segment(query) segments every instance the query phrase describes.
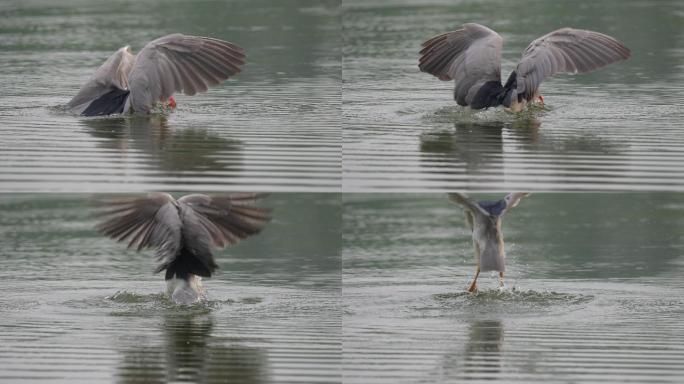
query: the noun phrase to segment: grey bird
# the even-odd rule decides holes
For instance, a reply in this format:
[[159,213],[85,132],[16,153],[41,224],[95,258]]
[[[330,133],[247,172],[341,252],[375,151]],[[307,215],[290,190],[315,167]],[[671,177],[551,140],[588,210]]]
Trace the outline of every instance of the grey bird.
[[530,194],[526,192],[515,192],[507,195],[504,199],[493,201],[476,201],[461,193],[448,193],[449,200],[462,206],[465,210],[466,222],[472,234],[472,238],[477,264],[476,274],[468,289],[469,293],[475,291],[477,279],[481,271],[499,271],[500,285],[503,286],[505,267],[505,256],[504,241],[501,227],[503,216],[512,208],[518,205],[521,199]]
[[122,47],[106,60],[68,103],[67,108],[75,113],[90,116],[130,113],[146,114],[158,106],[175,108],[176,105],[172,95],[176,92],[182,92],[189,95],[207,91],[209,87],[219,84],[240,71],[245,62],[245,50],[230,42],[207,37],[191,36],[180,34],[171,34],[152,41],[145,45],[137,55],[132,53],[129,46]]
[[474,23],[467,23],[460,29],[438,35],[423,43],[419,63],[420,70],[433,75],[444,81],[455,80],[454,98],[459,105],[477,109],[495,107],[503,105],[508,111],[519,112],[529,103],[537,102],[544,103],[539,91],[540,84],[548,77],[557,73],[583,73],[592,71],[612,63],[629,58],[631,54],[630,50],[614,38],[598,32],[568,28],[562,28],[547,34],[531,42],[523,52],[521,59],[504,84],[501,83],[501,53],[503,40],[500,35],[485,26]]
[[159,263],[154,273],[164,271],[169,295],[174,302],[182,304],[189,304],[202,300],[205,294],[201,283],[201,277],[210,277],[217,267],[211,248],[223,248],[260,232],[271,219],[270,209],[254,206],[255,199],[261,195],[250,193],[242,193],[213,197],[201,194],[186,195],[177,200],[167,193],[151,193],[145,197],[124,197],[96,200],[101,209],[98,214],[103,220],[95,227],[101,233],[118,241],[128,241],[128,247],[139,251],[145,248],[156,248],[156,255]]

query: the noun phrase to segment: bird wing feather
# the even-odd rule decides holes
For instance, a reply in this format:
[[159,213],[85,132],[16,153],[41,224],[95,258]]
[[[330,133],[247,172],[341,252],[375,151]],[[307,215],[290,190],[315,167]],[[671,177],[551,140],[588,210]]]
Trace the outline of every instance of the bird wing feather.
[[448,199],[452,202],[458,204],[462,206],[470,212],[474,216],[478,218],[485,217],[489,217],[489,213],[479,206],[476,201],[473,200],[463,193],[456,192],[454,193],[447,193]]
[[245,62],[245,56],[244,49],[226,41],[207,37],[189,36],[181,34],[171,34],[150,42],[139,53],[130,74],[129,79],[131,93],[130,100],[130,106],[137,112],[148,112],[158,102],[165,101],[176,92],[182,92],[189,95],[207,91],[208,87],[219,84],[240,71]]
[[504,199],[506,202],[506,206],[502,212],[501,212],[500,216],[504,216],[509,210],[517,206],[522,198],[527,196],[531,194],[528,192],[512,192],[507,195]]
[[133,248],[139,251],[145,248],[157,248],[157,258],[165,264],[175,259],[181,245],[182,225],[178,212],[174,204],[174,200],[170,195],[163,193],[152,193],[145,197],[102,199],[95,202],[104,209],[97,214],[104,220],[97,225],[96,229],[105,235],[117,241],[128,241],[128,248]]
[[429,73],[444,81],[455,80],[455,99],[461,105],[469,105],[479,88],[485,83],[491,81],[501,82],[500,68],[501,62],[502,38],[496,32],[484,26],[473,23],[467,23],[460,29],[435,36],[422,44],[423,48],[420,52],[419,67],[421,71]]
[[629,58],[631,54],[630,50],[614,38],[598,32],[568,28],[562,28],[532,41],[524,51],[521,59],[516,69],[517,77],[517,94],[522,95],[526,100],[531,100],[542,81],[555,73],[583,73],[593,71],[611,63]]
[[129,51],[128,47],[122,47],[113,54],[102,64],[85,84],[80,88],[78,93],[67,103],[67,107],[76,113],[80,113],[94,100],[114,89],[119,89],[124,90],[128,89],[128,76],[133,66],[136,57]]
[[262,195],[251,193],[238,193],[224,196],[209,196],[201,194],[186,195],[178,200],[179,204],[191,208],[193,212],[197,214],[193,231],[198,233],[205,232],[209,237],[207,243],[220,248],[234,244],[241,240],[260,232],[271,219],[270,209],[255,206],[254,201]]

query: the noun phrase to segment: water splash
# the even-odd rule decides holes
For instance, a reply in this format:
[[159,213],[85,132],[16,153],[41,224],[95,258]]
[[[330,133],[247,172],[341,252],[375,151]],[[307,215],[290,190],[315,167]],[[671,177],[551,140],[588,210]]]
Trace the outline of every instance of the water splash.
[[580,295],[550,291],[523,290],[516,287],[509,289],[505,288],[478,290],[473,293],[465,292],[461,292],[438,294],[433,295],[436,300],[451,300],[460,299],[469,301],[474,303],[479,302],[494,302],[498,301],[505,302],[509,302],[513,301],[527,303],[556,304],[554,303],[577,304],[591,300],[594,297],[590,295]]
[[422,119],[431,123],[475,123],[479,124],[494,123],[515,123],[520,120],[525,120],[534,119],[542,116],[546,113],[554,109],[547,105],[532,104],[520,112],[514,113],[505,111],[503,108],[495,108],[480,110],[473,110],[469,108],[454,105],[439,108],[422,116]]
[[423,115],[422,119],[431,123],[442,123],[465,122],[479,123],[484,122],[512,122],[516,116],[506,112],[502,109],[497,109],[475,110],[455,105],[449,105],[451,106],[442,107]]
[[125,290],[121,290],[109,296],[106,296],[105,299],[118,303],[128,304],[132,304],[152,302],[156,302],[169,301],[168,297],[162,293],[154,294],[145,294],[145,295],[127,291]]
[[142,312],[166,309],[186,311],[211,311],[220,309],[224,305],[256,305],[262,303],[263,299],[259,297],[247,297],[236,299],[215,300],[204,298],[197,302],[190,304],[183,304],[177,303],[170,299],[165,293],[145,294],[141,294],[124,290],[122,290],[104,298],[107,302],[119,304],[123,307],[123,312],[117,312],[122,315],[131,314],[139,314]]
[[462,310],[467,307],[476,312],[524,313],[540,311],[565,310],[593,301],[593,296],[577,294],[548,291],[522,290],[515,287],[510,289],[503,288],[487,290],[479,290],[473,293],[463,292],[446,293],[433,295],[432,299],[440,308],[445,310],[454,309]]

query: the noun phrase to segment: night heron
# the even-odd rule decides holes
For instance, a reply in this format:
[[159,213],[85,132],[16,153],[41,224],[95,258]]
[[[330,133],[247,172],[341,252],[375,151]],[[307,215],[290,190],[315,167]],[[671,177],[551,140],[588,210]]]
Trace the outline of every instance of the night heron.
[[132,54],[129,46],[122,47],[107,59],[69,102],[66,107],[76,113],[87,116],[104,115],[119,113],[138,113],[147,114],[158,105],[175,108],[175,101],[172,96],[176,92],[182,92],[189,95],[207,91],[209,86],[217,85],[241,70],[245,57],[243,49],[229,42],[213,38],[172,34],[150,41],[137,55]]
[[522,197],[530,194],[526,192],[515,192],[507,195],[504,199],[493,201],[476,201],[461,193],[449,193],[448,197],[450,201],[460,205],[465,209],[466,222],[471,231],[477,266],[475,277],[467,290],[472,293],[476,288],[477,279],[481,271],[499,271],[500,285],[503,286],[505,267],[505,256],[504,241],[501,227],[502,223],[502,218],[509,210],[517,205]]
[[128,241],[128,248],[133,248],[139,251],[145,248],[156,248],[156,253],[159,264],[155,270],[155,274],[165,270],[168,292],[175,303],[188,304],[201,300],[205,295],[201,283],[201,277],[210,277],[217,267],[212,252],[212,247],[223,248],[260,232],[265,225],[271,218],[269,209],[253,205],[258,194],[242,193],[212,197],[200,194],[187,195],[177,200],[167,193],[151,193],[145,197],[125,197],[106,199],[95,201],[102,209],[99,213],[103,220],[96,227],[101,233],[118,241]]
[[495,107],[502,105],[512,112],[520,112],[529,102],[544,102],[539,92],[539,87],[543,80],[556,73],[583,73],[592,71],[617,61],[624,60],[630,57],[630,50],[614,38],[598,32],[568,28],[559,29],[532,41],[523,52],[522,57],[504,85],[501,82],[501,61],[502,39],[496,32],[484,26],[474,23],[467,23],[460,29],[435,36],[423,43],[419,63],[420,70],[433,75],[444,81],[455,80],[454,98],[459,105],[479,109]]

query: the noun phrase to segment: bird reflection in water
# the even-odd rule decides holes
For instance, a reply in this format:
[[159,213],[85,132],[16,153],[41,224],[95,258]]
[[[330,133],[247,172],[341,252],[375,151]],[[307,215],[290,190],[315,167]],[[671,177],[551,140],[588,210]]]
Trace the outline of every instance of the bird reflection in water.
[[134,338],[130,340],[131,344],[122,350],[122,358],[117,371],[117,381],[126,384],[182,382],[212,382],[259,383],[268,381],[266,352],[257,348],[249,347],[242,345],[248,340],[217,337],[213,332],[213,320],[212,314],[183,311],[170,310],[165,315],[160,330],[163,335],[163,343],[145,344],[146,338]]
[[495,320],[483,320],[473,322],[470,327],[469,341],[465,349],[464,360],[464,368],[462,374],[466,377],[480,377],[484,375],[494,378],[501,368],[501,354],[504,335],[504,330],[501,321]]
[[[512,122],[508,121],[458,121],[454,123],[454,129],[424,132],[420,137],[421,162],[423,166],[435,167],[447,174],[451,174],[464,172],[471,175],[481,170],[486,171],[488,177],[497,177],[503,175],[503,154],[505,145],[528,145],[537,143],[539,136],[540,121],[534,118],[519,118]],[[504,130],[506,130],[506,137],[504,140]]]
[[97,139],[104,139],[98,144],[102,147],[119,151],[122,155],[122,161],[129,161],[128,156],[140,152],[146,156],[142,160],[151,162],[155,167],[172,175],[186,171],[221,171],[231,173],[238,173],[242,166],[242,142],[238,140],[228,139],[219,136],[206,129],[193,128],[177,129],[169,127],[167,117],[162,115],[145,117],[127,117],[93,118],[81,120],[88,128],[91,135]]
[[501,320],[479,320],[470,323],[469,338],[463,351],[446,357],[444,361],[443,371],[446,379],[475,380],[496,380],[501,370],[502,354],[504,335],[504,328]]

